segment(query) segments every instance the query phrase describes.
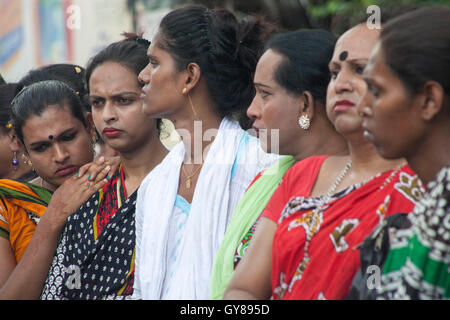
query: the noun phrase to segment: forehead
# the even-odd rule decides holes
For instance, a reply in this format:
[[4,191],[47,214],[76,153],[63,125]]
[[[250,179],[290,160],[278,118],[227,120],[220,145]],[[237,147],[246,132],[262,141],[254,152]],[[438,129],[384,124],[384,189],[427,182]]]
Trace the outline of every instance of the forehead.
[[133,71],[117,62],[108,61],[95,68],[89,80],[90,94],[94,95],[97,94],[112,94],[127,91],[133,91],[140,90],[140,88],[137,75]]
[[338,40],[335,47],[332,60],[335,61],[340,61],[339,57],[345,50],[347,53],[346,60],[353,59],[368,59],[379,37],[380,31],[376,29],[368,29],[365,24],[361,24],[344,33]]
[[75,117],[67,106],[62,107],[58,105],[51,105],[40,115],[34,115],[26,120],[22,128],[24,140],[28,141],[47,140],[48,136],[52,135],[55,136],[64,131],[73,127],[78,127],[82,126],[81,121]]
[[282,55],[270,49],[263,54],[258,62],[255,73],[255,82],[257,82],[265,80],[269,80],[273,79],[274,73],[279,65],[282,61],[284,59]]

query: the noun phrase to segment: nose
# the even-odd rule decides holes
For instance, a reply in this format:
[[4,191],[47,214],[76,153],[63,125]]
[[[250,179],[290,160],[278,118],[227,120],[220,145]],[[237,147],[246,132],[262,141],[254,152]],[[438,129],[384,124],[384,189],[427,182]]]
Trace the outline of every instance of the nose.
[[139,73],[138,78],[139,82],[140,82],[145,85],[146,84],[148,84],[150,80],[150,71],[151,65],[150,63]]
[[336,92],[339,93],[347,91],[352,91],[353,89],[353,81],[352,83],[353,76],[350,72],[344,69],[342,69],[338,74],[335,79],[334,82],[334,87]]
[[261,102],[259,101],[260,99],[258,96],[258,94],[256,94],[253,99],[252,102],[247,110],[247,115],[251,120],[260,119],[261,117]]
[[115,106],[114,106],[112,101],[108,99],[105,103],[105,105],[103,109],[102,110],[102,117],[105,123],[110,123],[116,121],[118,117],[116,111]]
[[370,91],[368,90],[366,85],[366,88],[364,92],[364,93],[356,107],[358,115],[362,117],[371,117],[373,113],[372,109],[374,100],[372,95]]
[[54,158],[55,162],[63,164],[70,156],[69,152],[60,144],[58,143],[54,143],[53,147],[54,153]]

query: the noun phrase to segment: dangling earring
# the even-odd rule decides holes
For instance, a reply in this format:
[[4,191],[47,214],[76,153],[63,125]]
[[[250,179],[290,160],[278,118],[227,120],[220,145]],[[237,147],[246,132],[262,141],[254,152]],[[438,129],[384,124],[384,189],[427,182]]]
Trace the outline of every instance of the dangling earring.
[[30,167],[31,169],[32,167],[32,163],[30,159],[28,159],[28,157],[24,154],[22,154],[22,159],[23,163]]
[[310,126],[310,120],[308,116],[304,114],[300,117],[299,118],[298,122],[301,128],[305,130],[308,130]]
[[15,171],[19,170],[18,169],[19,162],[17,158],[17,153],[15,150],[13,153],[13,158],[12,163],[14,172]]
[[[192,111],[194,115],[194,120],[196,121],[200,121],[200,119],[198,117],[193,105],[192,100],[189,93],[188,92],[188,97],[189,103],[191,107]],[[186,94],[187,90],[186,86],[182,91],[182,94]]]

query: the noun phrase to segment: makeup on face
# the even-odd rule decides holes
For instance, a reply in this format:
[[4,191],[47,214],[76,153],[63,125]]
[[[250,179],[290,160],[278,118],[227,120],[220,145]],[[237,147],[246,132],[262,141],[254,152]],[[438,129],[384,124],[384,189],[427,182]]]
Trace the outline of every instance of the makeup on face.
[[344,61],[347,59],[348,55],[348,51],[343,51],[339,56],[339,60],[343,62]]

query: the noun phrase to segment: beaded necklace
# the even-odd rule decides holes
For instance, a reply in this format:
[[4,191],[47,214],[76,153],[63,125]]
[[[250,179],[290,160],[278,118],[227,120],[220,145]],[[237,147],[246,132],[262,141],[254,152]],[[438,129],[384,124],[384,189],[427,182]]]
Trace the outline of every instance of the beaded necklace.
[[[330,200],[332,196],[347,174],[352,165],[351,159],[342,170],[333,184],[325,195],[319,200],[320,202],[315,209],[304,214],[304,216],[297,221],[297,225],[306,222],[307,227],[305,227],[306,237],[304,248],[304,255],[302,260],[299,264],[289,284],[288,288],[284,287],[279,294],[281,300],[287,288],[290,291],[297,280],[300,280],[304,272],[310,261],[308,250],[311,241],[313,237],[320,229],[323,219],[323,210]],[[406,163],[402,163],[389,175],[380,187],[380,190],[390,183],[392,179],[405,164]]]
[[296,280],[300,279],[303,273],[310,261],[310,259],[308,251],[309,245],[314,235],[320,230],[320,226],[322,222],[323,218],[322,213],[324,207],[330,200],[336,189],[341,183],[344,178],[347,174],[352,165],[351,159],[342,170],[333,184],[328,191],[320,200],[320,204],[313,210],[305,214],[304,220],[306,221],[309,220],[310,227],[305,228],[306,234],[306,241],[304,247],[304,255],[302,260],[298,266],[295,273],[289,286],[289,292]]

